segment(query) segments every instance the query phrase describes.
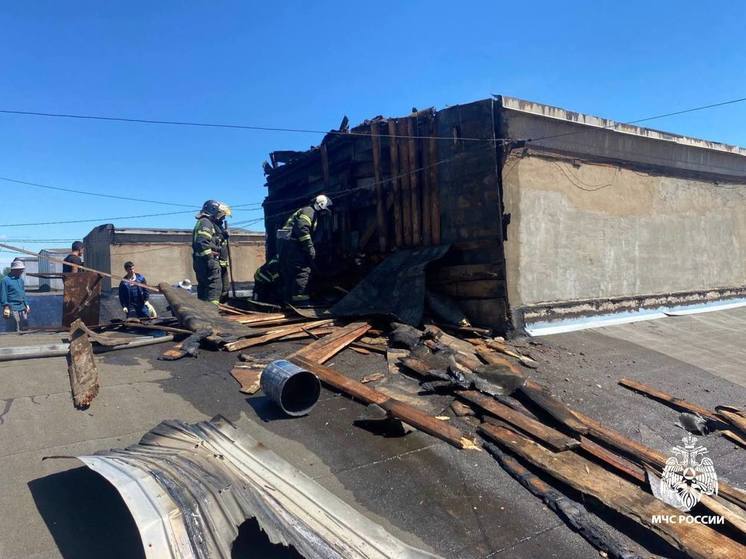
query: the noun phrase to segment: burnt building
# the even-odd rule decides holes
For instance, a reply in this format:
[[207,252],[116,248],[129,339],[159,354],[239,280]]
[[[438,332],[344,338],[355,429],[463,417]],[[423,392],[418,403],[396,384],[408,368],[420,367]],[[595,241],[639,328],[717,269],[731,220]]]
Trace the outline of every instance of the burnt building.
[[363,262],[373,265],[398,250],[441,245],[451,246],[445,257],[428,266],[428,288],[451,296],[475,324],[503,329],[596,314],[621,313],[744,297],[746,275],[746,149],[662,132],[498,95],[492,98],[437,110],[418,111],[399,118],[377,117],[351,129],[332,130],[318,146],[304,152],[275,151],[266,167],[268,194],[264,203],[268,251],[275,254],[275,232],[293,211],[319,193],[329,194],[334,202],[334,214],[318,233],[329,262]]

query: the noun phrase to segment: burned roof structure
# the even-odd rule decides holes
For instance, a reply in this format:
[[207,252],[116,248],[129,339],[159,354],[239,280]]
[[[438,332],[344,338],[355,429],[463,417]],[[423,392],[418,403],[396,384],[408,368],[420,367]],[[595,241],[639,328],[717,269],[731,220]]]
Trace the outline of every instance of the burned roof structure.
[[443,258],[428,265],[427,288],[452,297],[473,324],[500,330],[591,314],[616,313],[742,297],[746,283],[746,223],[743,218],[746,205],[746,151],[740,148],[637,127],[518,99],[500,96],[440,110],[428,109],[397,118],[377,117],[349,130],[330,131],[319,145],[305,152],[274,151],[265,167],[268,194],[264,203],[268,255],[276,254],[275,233],[293,211],[323,191],[334,199],[333,217],[317,233],[330,267],[339,262],[377,263],[396,250],[445,245],[451,247]]

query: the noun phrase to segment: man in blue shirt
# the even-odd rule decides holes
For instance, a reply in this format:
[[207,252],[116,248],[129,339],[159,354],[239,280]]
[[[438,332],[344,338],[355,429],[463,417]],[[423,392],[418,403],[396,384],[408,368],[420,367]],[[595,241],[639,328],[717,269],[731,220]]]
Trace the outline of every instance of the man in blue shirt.
[[27,329],[28,321],[28,315],[30,308],[26,295],[24,282],[21,276],[26,268],[22,260],[16,259],[11,264],[9,275],[5,276],[0,283],[0,307],[2,307],[3,318],[8,319],[13,319],[15,322],[15,330],[18,332]]
[[[139,318],[147,318],[151,316],[149,300],[149,291],[140,285],[137,284],[146,284],[146,279],[140,274],[136,273],[133,262],[127,261],[124,265],[126,274],[120,283],[118,293],[123,312],[128,317],[133,315]],[[136,284],[131,282],[138,282]]]

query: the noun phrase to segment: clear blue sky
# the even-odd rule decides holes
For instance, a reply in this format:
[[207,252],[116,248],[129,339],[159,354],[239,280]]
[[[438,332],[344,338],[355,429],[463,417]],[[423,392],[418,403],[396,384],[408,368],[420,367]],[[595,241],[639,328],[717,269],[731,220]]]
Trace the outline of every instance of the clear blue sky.
[[[738,2],[651,1],[533,2],[526,3],[418,1],[370,2],[135,2],[5,2],[0,9],[0,109],[96,114],[171,120],[187,120],[320,129],[334,129],[346,113],[353,124],[376,115],[403,115],[411,109],[461,103],[501,93],[624,121],[746,95],[746,4]],[[141,125],[0,115],[0,176],[79,189],[198,205],[209,196],[235,204],[260,202],[264,196],[262,161],[274,149],[304,149],[319,142],[319,135]],[[96,218],[176,211],[181,208],[64,194],[0,182],[2,224]],[[653,122],[655,128],[746,146],[746,107],[745,103]],[[96,223],[31,227],[0,227],[0,239],[62,239],[83,237]],[[185,215],[114,222],[121,226],[192,227],[193,217]],[[246,220],[261,214],[237,211],[234,221]]]

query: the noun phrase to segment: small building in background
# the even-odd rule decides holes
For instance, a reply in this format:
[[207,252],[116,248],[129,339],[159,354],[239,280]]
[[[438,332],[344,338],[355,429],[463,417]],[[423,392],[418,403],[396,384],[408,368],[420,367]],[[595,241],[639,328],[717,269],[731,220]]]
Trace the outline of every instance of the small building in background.
[[[93,269],[117,275],[124,275],[123,265],[127,261],[134,262],[137,272],[143,275],[151,286],[164,281],[173,285],[184,279],[189,279],[196,284],[196,280],[192,266],[192,229],[132,228],[118,228],[111,224],[105,224],[94,228],[83,240],[85,247],[84,259],[85,265]],[[253,232],[242,229],[231,229],[230,243],[234,278],[238,288],[245,288],[252,282],[255,270],[265,262],[265,235],[261,232]],[[104,278],[103,289],[107,291],[118,286],[117,281],[112,287],[112,280]]]
[[[43,249],[39,252],[38,261],[38,271],[40,276],[62,274],[62,264],[51,260],[50,257],[59,260],[64,259],[70,251],[68,248],[51,248],[49,249]],[[59,291],[63,290],[63,283],[61,277],[39,277],[39,291]]]
[[34,256],[22,256],[13,259],[15,260],[19,260],[23,262],[25,266],[25,273],[23,279],[26,290],[37,290],[39,287],[39,276],[29,274],[37,274],[39,270],[39,264],[38,257]]

